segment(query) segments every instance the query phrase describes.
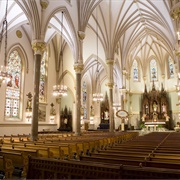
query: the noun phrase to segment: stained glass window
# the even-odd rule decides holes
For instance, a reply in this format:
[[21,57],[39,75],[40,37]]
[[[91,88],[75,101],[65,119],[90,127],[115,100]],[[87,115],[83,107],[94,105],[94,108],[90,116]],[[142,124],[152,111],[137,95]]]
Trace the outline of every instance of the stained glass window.
[[7,62],[8,70],[11,75],[11,80],[7,83],[6,94],[5,115],[5,117],[8,118],[20,118],[20,95],[21,85],[22,67],[22,61],[18,51],[14,50],[10,55]]
[[134,81],[138,81],[139,79],[138,66],[138,64],[136,60],[134,60],[133,63],[133,79]]
[[87,104],[86,106],[87,102],[87,88],[85,80],[83,83],[82,93],[83,91],[83,108],[84,112],[83,119],[87,119]]
[[174,77],[174,67],[172,58],[169,56],[168,60],[169,70],[169,77],[172,78]]
[[39,98],[40,102],[45,102],[45,90],[46,76],[46,68],[47,56],[47,52],[45,51],[42,58],[41,63],[41,67],[40,71],[41,71],[40,75],[40,79],[39,94]]
[[151,81],[157,81],[158,80],[157,77],[157,63],[155,59],[152,59],[150,62],[150,73]]

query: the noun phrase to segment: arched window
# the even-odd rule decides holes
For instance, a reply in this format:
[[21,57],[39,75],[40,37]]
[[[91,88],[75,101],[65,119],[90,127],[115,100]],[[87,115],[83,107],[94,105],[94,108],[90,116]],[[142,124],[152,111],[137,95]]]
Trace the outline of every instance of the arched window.
[[83,119],[87,119],[87,88],[85,80],[83,83],[82,93],[83,91],[83,111],[84,109],[83,114]]
[[157,63],[155,59],[152,59],[150,62],[150,73],[151,81],[157,81],[158,80],[157,77]]
[[47,51],[44,51],[43,56],[41,62],[41,67],[40,71],[41,71],[40,75],[40,79],[39,94],[39,98],[40,102],[45,102],[46,98],[45,100],[45,90],[46,78],[47,70],[46,66],[47,62],[46,64],[47,60]]
[[22,61],[20,56],[17,50],[13,50],[15,51],[11,52],[7,62],[8,70],[11,75],[11,80],[8,82],[6,90],[6,94],[5,111],[5,117],[8,118],[12,118],[19,119],[20,117],[20,96],[21,92],[22,76]]
[[168,61],[169,77],[171,78],[174,78],[174,67],[172,58],[169,56]]
[[133,79],[134,81],[138,81],[139,79],[138,65],[137,61],[135,59],[133,62],[133,67],[132,65],[133,69]]

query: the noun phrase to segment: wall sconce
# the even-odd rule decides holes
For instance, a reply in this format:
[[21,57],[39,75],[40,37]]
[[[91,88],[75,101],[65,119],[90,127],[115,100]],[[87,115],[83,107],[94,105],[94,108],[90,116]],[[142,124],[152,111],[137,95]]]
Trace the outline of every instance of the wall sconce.
[[49,104],[51,105],[50,114],[50,123],[54,123],[55,115],[56,115],[56,111],[54,107],[54,104],[53,103]]

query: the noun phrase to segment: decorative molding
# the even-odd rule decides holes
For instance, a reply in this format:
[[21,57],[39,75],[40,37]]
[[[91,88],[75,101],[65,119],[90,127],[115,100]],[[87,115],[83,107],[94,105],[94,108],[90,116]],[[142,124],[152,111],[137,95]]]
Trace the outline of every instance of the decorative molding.
[[174,19],[180,20],[180,7],[176,6],[178,7],[173,8],[170,13],[170,16]]
[[74,65],[74,69],[76,73],[80,74],[84,68],[84,65],[81,63],[77,63]]
[[121,88],[119,89],[121,93],[126,93],[127,91],[127,89],[125,88]]
[[79,39],[83,41],[85,37],[85,32],[81,31],[78,31],[78,35]]
[[114,65],[114,60],[108,59],[106,61],[107,66],[108,65]]
[[32,44],[32,49],[33,49],[35,54],[42,54],[44,51],[46,47],[46,43],[44,42],[39,42],[41,41],[37,42],[39,41],[34,41]]
[[17,29],[16,34],[18,38],[22,38],[22,33],[19,29],[18,31]]
[[175,50],[175,55],[178,57],[180,57],[180,50]]
[[47,0],[41,0],[40,3],[40,4],[42,8],[42,9],[46,9],[48,7],[49,3],[49,1]]
[[112,82],[110,82],[106,84],[110,89],[113,89],[114,83]]
[[123,75],[127,76],[126,75],[127,73],[126,69],[123,69]]

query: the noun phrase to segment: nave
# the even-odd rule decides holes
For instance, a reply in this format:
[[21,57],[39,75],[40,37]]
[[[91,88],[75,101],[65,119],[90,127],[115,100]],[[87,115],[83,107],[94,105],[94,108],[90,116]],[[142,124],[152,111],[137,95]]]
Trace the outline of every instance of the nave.
[[4,136],[0,137],[0,169],[3,178],[8,179],[180,179],[180,169],[179,159],[180,145],[179,141],[180,135],[178,132],[171,131],[157,132],[150,132],[143,135],[139,132],[135,131],[119,131],[111,133],[103,131],[84,131],[81,136],[77,136],[73,133],[61,132],[49,132],[39,133],[37,142],[30,140],[30,135],[20,135]]

